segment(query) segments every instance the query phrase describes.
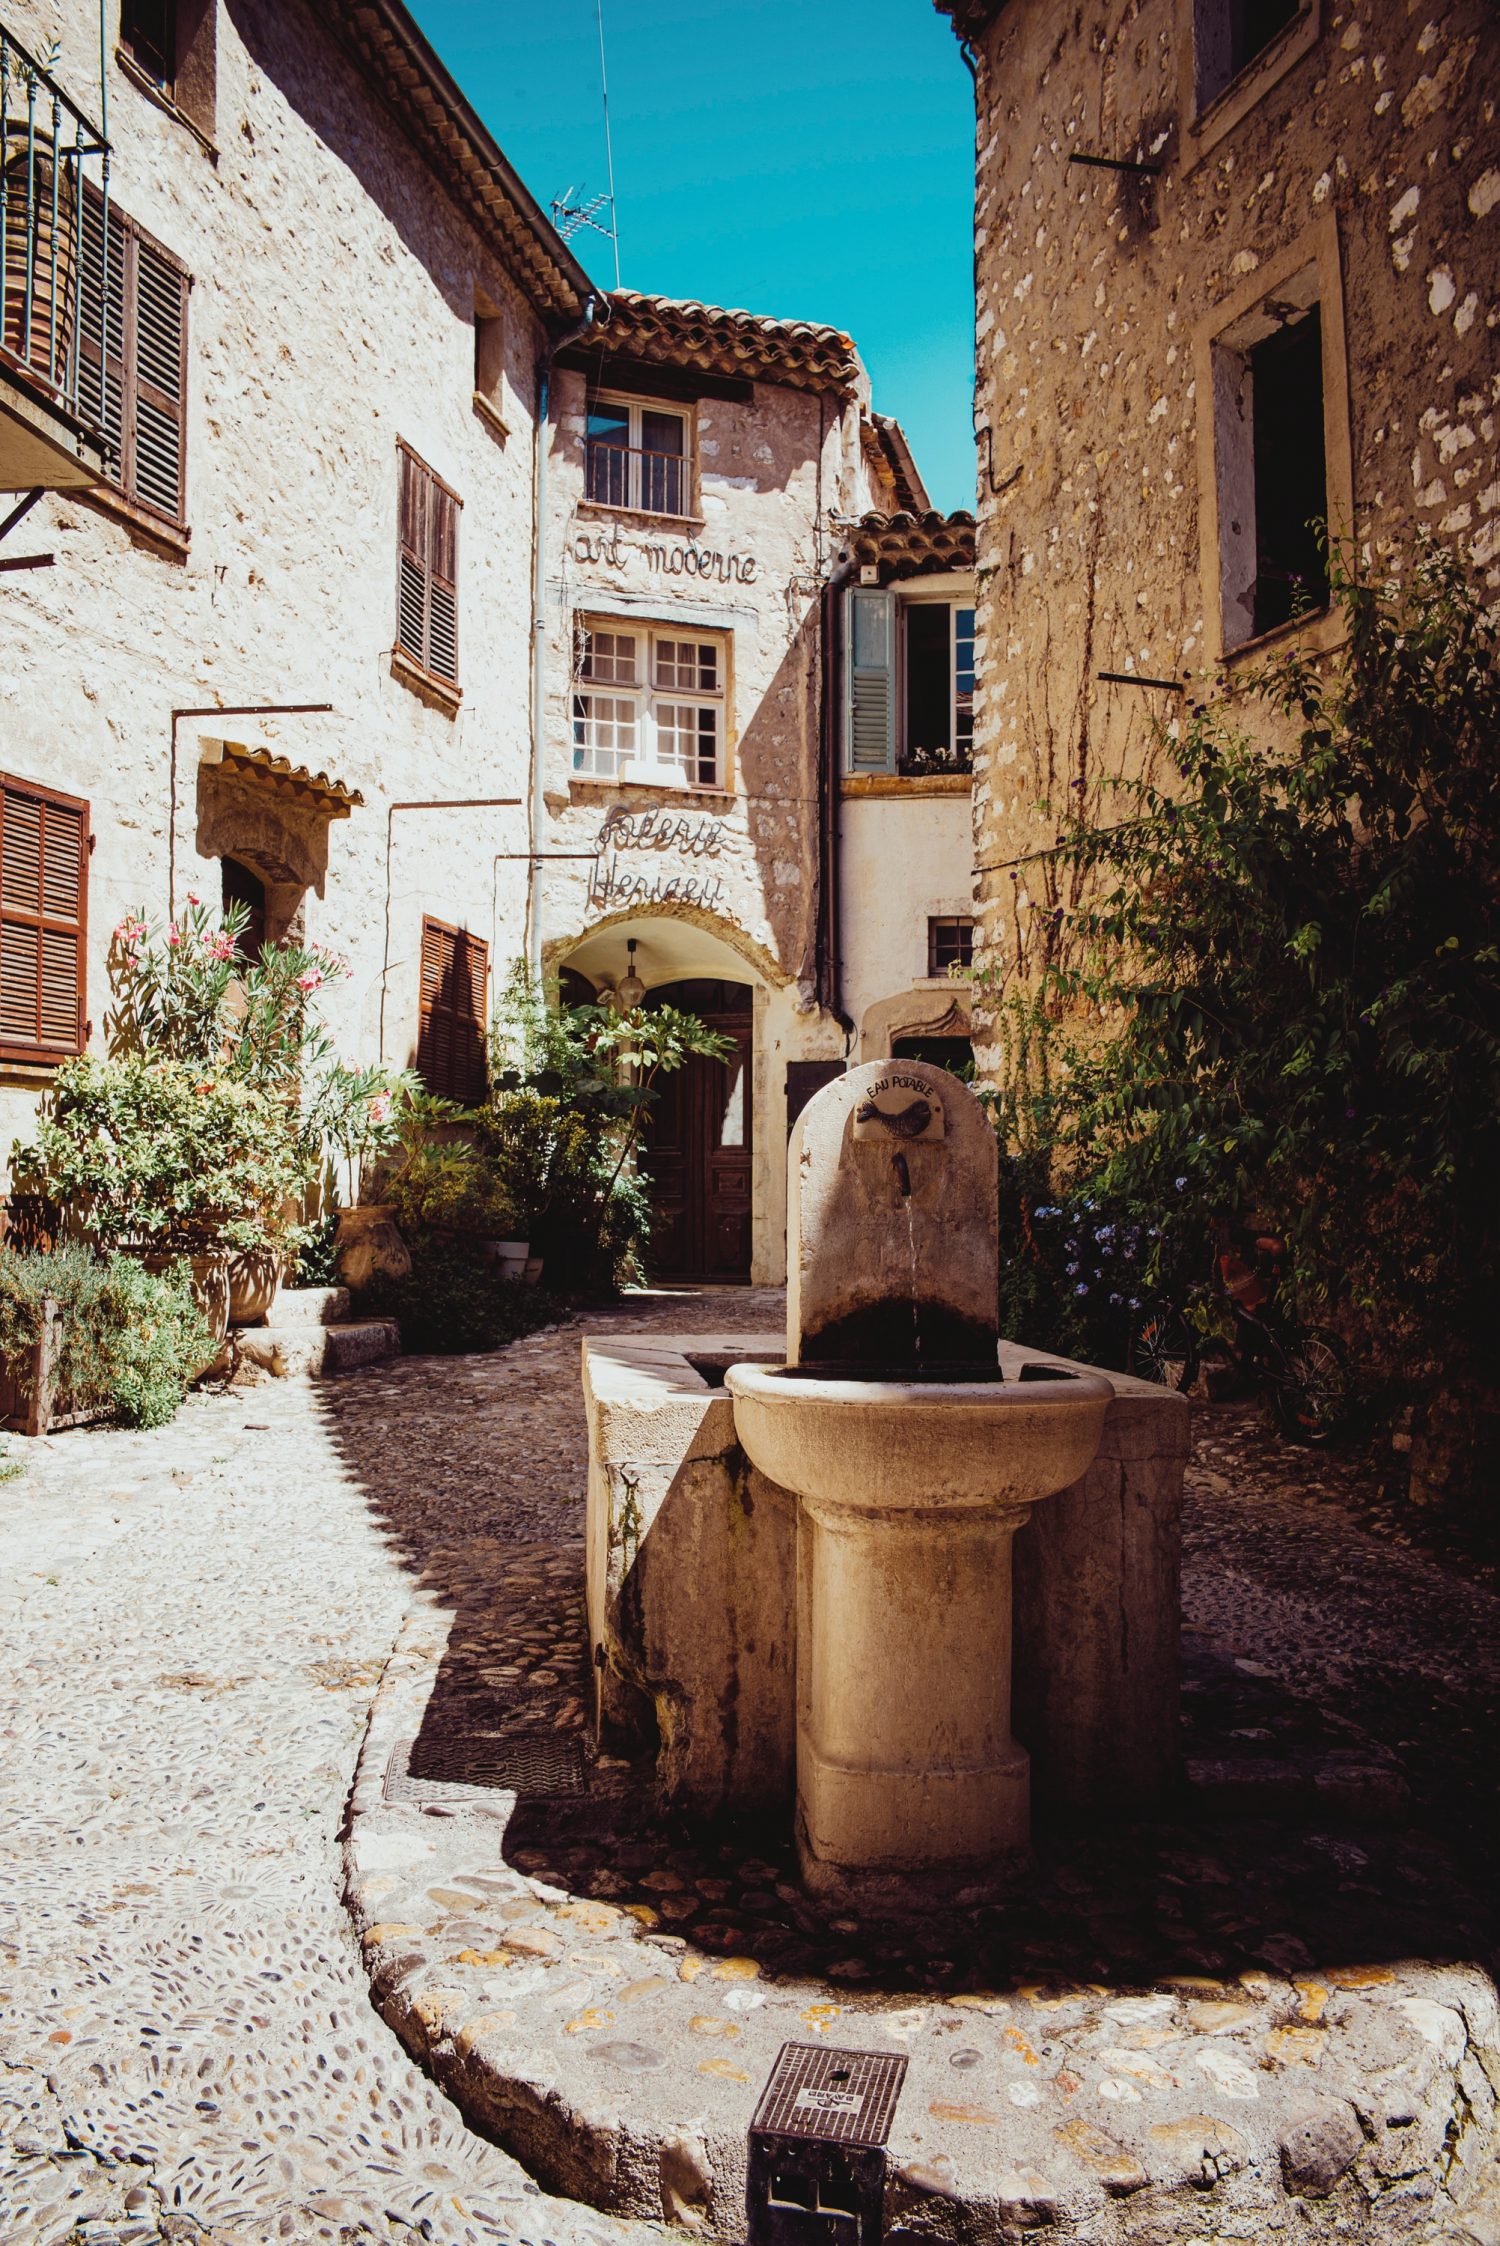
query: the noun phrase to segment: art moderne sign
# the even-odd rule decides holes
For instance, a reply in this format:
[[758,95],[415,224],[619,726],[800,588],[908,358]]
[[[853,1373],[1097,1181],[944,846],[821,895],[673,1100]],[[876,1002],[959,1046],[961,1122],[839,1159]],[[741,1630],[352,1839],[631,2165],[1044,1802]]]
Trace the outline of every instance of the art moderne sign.
[[653,575],[731,584],[754,584],[760,567],[754,557],[704,547],[691,539],[681,545],[663,540],[622,540],[618,525],[595,532],[579,531],[573,539],[573,557],[579,564],[600,565],[623,572],[633,559],[642,559]]
[[693,861],[716,858],[727,839],[724,821],[691,817],[656,808],[635,814],[617,806],[607,813],[597,837],[598,856],[589,890],[589,904],[602,909],[676,902],[713,911],[721,910],[725,882],[709,867],[700,872],[670,871],[662,864],[637,869],[621,864],[621,853],[671,851]]

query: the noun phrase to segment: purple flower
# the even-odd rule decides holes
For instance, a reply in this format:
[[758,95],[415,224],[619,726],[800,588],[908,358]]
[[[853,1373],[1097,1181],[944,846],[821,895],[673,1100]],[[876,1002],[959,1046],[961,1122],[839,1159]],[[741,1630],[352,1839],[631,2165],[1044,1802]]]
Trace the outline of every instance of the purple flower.
[[1188,1182],[1186,1176],[1178,1176],[1173,1181],[1175,1189],[1179,1191],[1184,1190]]
[[1087,1294],[1089,1290],[1087,1283],[1081,1281],[1073,1287],[1075,1296],[1083,1296]]

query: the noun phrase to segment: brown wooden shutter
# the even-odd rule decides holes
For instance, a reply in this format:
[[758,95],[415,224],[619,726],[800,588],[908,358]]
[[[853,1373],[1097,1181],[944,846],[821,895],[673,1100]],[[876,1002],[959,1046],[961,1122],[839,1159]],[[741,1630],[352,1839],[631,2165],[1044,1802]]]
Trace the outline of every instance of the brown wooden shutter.
[[458,516],[460,503],[456,494],[404,445],[399,446],[399,530],[398,647],[432,675],[455,687],[458,681],[457,620]]
[[422,939],[419,1030],[417,1068],[429,1092],[471,1106],[483,1100],[487,1087],[486,1044],[488,947],[483,941],[464,931],[424,916]]
[[125,496],[180,525],[185,521],[186,375],[188,277],[182,266],[112,205],[109,214],[108,271],[104,271],[104,231],[100,198],[89,193],[84,202],[80,395],[83,408],[102,425],[111,447],[111,477]]
[[85,1025],[88,804],[0,776],[0,1059],[54,1064],[82,1051]]

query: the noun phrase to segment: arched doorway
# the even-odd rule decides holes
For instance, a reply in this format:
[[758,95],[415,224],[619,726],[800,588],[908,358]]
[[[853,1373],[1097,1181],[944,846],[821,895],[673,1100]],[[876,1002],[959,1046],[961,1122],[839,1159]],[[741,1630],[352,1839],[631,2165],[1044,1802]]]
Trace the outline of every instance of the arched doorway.
[[752,990],[748,984],[724,980],[692,979],[656,986],[644,1001],[648,1008],[666,1004],[695,1015],[733,1044],[726,1061],[691,1057],[681,1069],[658,1078],[658,1098],[645,1134],[643,1156],[655,1217],[648,1261],[660,1278],[745,1283],[750,1276],[752,1219],[753,1039]]

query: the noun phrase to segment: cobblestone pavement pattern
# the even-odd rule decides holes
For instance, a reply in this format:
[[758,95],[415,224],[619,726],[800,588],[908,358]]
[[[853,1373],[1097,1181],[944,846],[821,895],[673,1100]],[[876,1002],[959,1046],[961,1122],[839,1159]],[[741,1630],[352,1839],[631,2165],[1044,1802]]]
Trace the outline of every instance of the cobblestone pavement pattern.
[[[12,2163],[0,2172],[0,2237],[7,2246],[206,2237],[236,2246],[278,2238],[623,2239],[630,2227],[535,2195],[513,2163],[466,2132],[376,2018],[338,1900],[338,1825],[374,1687],[405,1613],[442,1615],[444,1643],[424,1735],[583,1734],[586,1680],[580,1608],[585,1443],[575,1326],[482,1358],[398,1361],[321,1386],[196,1401],[169,1432],[59,1437],[0,1498],[0,1595],[8,1750],[0,1777],[7,2029],[0,2092]],[[1326,1957],[1466,1956],[1494,1968],[1495,1904],[1483,1872],[1494,1793],[1485,1759],[1500,1690],[1500,1600],[1490,1585],[1362,1530],[1360,1469],[1266,1447],[1243,1410],[1208,1414],[1187,1510],[1188,1748],[1212,1769],[1249,1765],[1252,1816],[1226,1820],[1209,1800],[1149,1831],[1040,1836],[1038,1875],[1022,1906],[869,1948],[855,1921],[823,1921],[799,1893],[779,1834],[692,1836],[657,1824],[630,1772],[598,1773],[592,1802],[523,1804],[507,1840],[511,1865],[578,1895],[617,1899],[675,1948],[750,1954],[768,1974],[830,1976],[856,2006],[861,1983],[935,1994],[996,1976],[1100,1978],[1142,1988],[1165,1976],[1304,1971]],[[780,1295],[740,1290],[626,1303],[599,1322],[651,1327],[776,1327]],[[1319,1754],[1352,1748],[1412,1795],[1410,1824],[1344,1817],[1315,1796]],[[457,1892],[429,1899],[439,1916],[475,1902]]]
[[[339,1432],[351,1410],[378,1427],[386,1397],[467,1396],[466,1369],[424,1362],[315,1387],[276,1383],[249,1394],[195,1397],[169,1430],[77,1432],[7,1449],[28,1471],[0,1489],[0,2235],[3,2246],[139,2246],[160,2240],[243,2246],[294,2240],[626,2246],[636,2228],[541,2195],[512,2159],[471,2132],[374,2013],[340,1895],[339,1829],[368,1707],[413,1592],[406,1554],[371,1507]],[[476,1494],[475,1433],[455,1405],[429,1421],[435,1441],[393,1440],[388,1465],[417,1504],[444,1515],[455,1487]],[[556,1499],[527,1500],[536,1476],[517,1462],[514,1483],[531,1535],[555,1524]],[[507,1442],[504,1425],[484,1424],[486,1456]]]

